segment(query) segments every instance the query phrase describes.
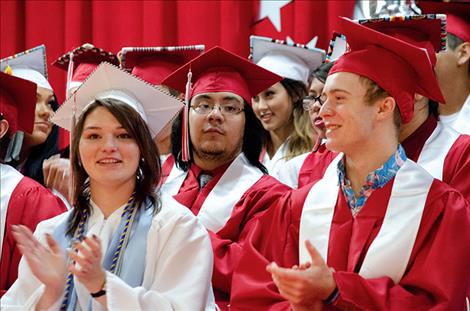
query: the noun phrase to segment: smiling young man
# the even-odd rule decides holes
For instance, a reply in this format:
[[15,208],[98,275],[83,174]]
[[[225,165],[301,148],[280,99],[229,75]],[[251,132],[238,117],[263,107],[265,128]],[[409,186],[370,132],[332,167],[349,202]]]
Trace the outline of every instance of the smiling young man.
[[[271,247],[246,248],[233,277],[234,284],[244,281],[245,286],[233,286],[231,306],[238,309],[248,309],[247,298],[262,308],[303,310],[323,307],[330,309],[408,310],[413,308],[462,310],[465,306],[465,295],[468,284],[469,240],[469,206],[461,194],[434,178],[407,157],[399,141],[400,124],[411,121],[414,105],[413,98],[418,89],[425,96],[439,101],[438,86],[426,50],[372,30],[346,19],[341,19],[339,24],[352,49],[336,61],[328,76],[323,92],[325,101],[319,113],[325,123],[327,148],[341,153],[329,165],[322,179],[312,186],[293,191],[271,208],[264,228],[276,228],[255,233],[260,236],[270,236]],[[279,291],[279,296],[271,283],[266,283],[266,276],[243,274],[243,267],[260,267],[270,259],[278,262],[267,265],[267,269]],[[279,246],[282,238],[287,241]]]
[[173,126],[172,139],[172,153],[177,165],[171,170],[162,188],[194,213],[209,231],[214,249],[214,269],[212,282],[219,307],[223,309],[229,308],[226,303],[230,297],[232,271],[238,260],[242,242],[241,235],[249,233],[248,224],[254,214],[265,209],[290,188],[282,184],[267,174],[266,170],[259,160],[262,144],[262,127],[250,105],[253,96],[281,80],[280,77],[244,59],[222,49],[217,46],[179,69],[162,82],[164,84],[183,92],[187,81],[188,71],[192,76],[193,86],[186,91],[189,106],[176,121]]

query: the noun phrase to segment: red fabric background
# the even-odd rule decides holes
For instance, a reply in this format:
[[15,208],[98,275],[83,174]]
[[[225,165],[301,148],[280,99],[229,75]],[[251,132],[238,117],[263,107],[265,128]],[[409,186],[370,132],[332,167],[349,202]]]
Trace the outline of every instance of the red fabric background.
[[[281,29],[279,33],[267,17],[257,22],[260,6],[259,1],[136,1],[84,1],[80,0],[58,1],[44,1],[34,0],[24,1],[2,0],[0,4],[0,57],[2,58],[44,43],[47,49],[47,60],[49,64],[65,52],[87,42],[116,53],[124,46],[153,46],[199,44],[205,44],[207,48],[219,45],[242,56],[249,56],[249,34],[255,34],[284,39],[289,35],[295,42],[308,43],[316,34],[318,38],[317,47],[326,49],[330,36],[335,25],[335,19],[338,15],[351,17],[353,13],[354,0],[327,1],[293,1],[281,8]],[[49,66],[49,79],[61,103],[64,99],[66,73],[54,67]]]

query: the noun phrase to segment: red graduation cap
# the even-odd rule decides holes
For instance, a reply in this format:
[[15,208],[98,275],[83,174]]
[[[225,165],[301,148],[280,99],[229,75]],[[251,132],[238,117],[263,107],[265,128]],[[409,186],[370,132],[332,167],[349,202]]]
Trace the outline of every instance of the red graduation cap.
[[9,123],[10,128],[9,132],[11,136],[18,130],[28,133],[32,133],[34,125],[36,101],[36,95],[37,85],[30,81],[20,78],[11,75],[0,71],[0,113]]
[[251,104],[251,98],[276,83],[282,80],[283,78],[251,62],[220,47],[216,46],[178,69],[165,79],[162,84],[167,85],[177,90],[184,92],[186,85],[188,72],[191,71],[194,84],[189,99],[201,93],[218,92],[230,92],[241,96],[247,103]]
[[[96,47],[90,43],[86,43],[81,46],[74,49],[66,53],[54,61],[53,65],[61,69],[69,71],[67,79],[67,94],[72,88],[80,86],[97,67],[102,62],[107,62],[119,66],[119,61],[116,55],[112,53]],[[72,63],[70,61],[72,55]]]
[[149,47],[123,47],[122,52],[121,67],[129,71],[134,75],[154,85],[161,85],[164,78],[165,78],[180,67],[203,53],[205,48],[205,45],[190,45],[188,46]]
[[340,32],[346,35],[347,41],[352,50],[338,59],[328,75],[338,72],[351,72],[371,79],[391,95],[396,100],[403,123],[409,122],[413,116],[414,104],[414,95],[418,90],[420,94],[443,104],[444,99],[440,90],[426,49],[417,47],[406,42],[381,33],[361,25],[349,19],[342,17],[339,21]]
[[448,1],[444,2],[440,1],[420,1],[418,6],[422,9],[423,13],[434,14],[439,13],[447,15],[447,32],[454,35],[467,42],[470,42],[470,3],[465,1]]
[[431,14],[429,15],[401,16],[396,16],[380,18],[366,19],[358,20],[358,23],[365,26],[393,37],[410,43],[419,47],[426,48],[429,54],[433,66],[435,66],[437,59],[435,54],[445,49],[446,45],[446,16],[442,14]]
[[282,80],[283,78],[253,63],[246,59],[227,51],[220,47],[216,46],[178,69],[164,80],[163,84],[185,93],[185,101],[187,109],[183,110],[182,157],[182,161],[188,162],[190,160],[188,115],[190,99],[199,94],[217,92],[230,92],[240,96],[249,104],[251,104],[251,98],[276,83]]

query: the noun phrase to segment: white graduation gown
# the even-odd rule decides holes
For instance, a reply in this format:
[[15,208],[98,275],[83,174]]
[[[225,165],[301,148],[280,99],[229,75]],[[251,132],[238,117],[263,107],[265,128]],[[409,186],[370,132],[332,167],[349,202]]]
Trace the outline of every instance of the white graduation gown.
[[[215,310],[211,281],[213,258],[211,243],[207,232],[191,212],[168,195],[162,194],[162,209],[154,218],[147,237],[147,246],[143,284],[141,287],[132,288],[111,272],[106,272],[106,297],[109,310]],[[1,300],[1,310],[34,310],[36,305],[44,290],[44,286],[32,274],[26,262],[22,259],[20,263],[18,279]],[[94,206],[90,217],[87,235],[95,234],[101,239],[104,253],[118,227],[124,206],[117,210],[105,220],[98,207]],[[54,218],[41,222],[36,229],[35,236],[45,245],[45,232],[52,233],[56,227],[69,213],[64,213]],[[86,310],[90,296],[84,286],[75,280],[75,287],[78,299],[76,310]],[[101,304],[93,300],[92,310],[104,310]],[[53,310],[59,310],[62,298],[53,305]]]

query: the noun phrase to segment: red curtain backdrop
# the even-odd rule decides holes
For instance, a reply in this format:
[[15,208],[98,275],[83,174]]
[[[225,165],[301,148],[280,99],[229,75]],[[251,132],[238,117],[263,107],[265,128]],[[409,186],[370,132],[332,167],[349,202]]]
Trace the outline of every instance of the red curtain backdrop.
[[[153,46],[203,44],[208,48],[219,45],[242,56],[249,56],[249,34],[262,35],[285,40],[287,36],[299,43],[308,43],[314,36],[318,36],[317,47],[326,49],[338,15],[352,17],[355,0],[325,1],[305,1],[293,0],[280,8],[280,32],[273,24],[272,19],[268,17],[258,20],[261,6],[271,4],[266,1],[262,4],[258,0],[248,1],[151,1],[147,0],[117,1],[87,1],[75,0],[61,1],[57,0],[47,1],[32,0],[28,1],[2,0],[0,4],[0,58],[6,57],[44,43],[47,49],[47,60],[49,64],[62,54],[86,42],[92,43],[96,46],[117,53],[123,46]],[[49,65],[49,79],[61,103],[64,99],[66,73]]]

